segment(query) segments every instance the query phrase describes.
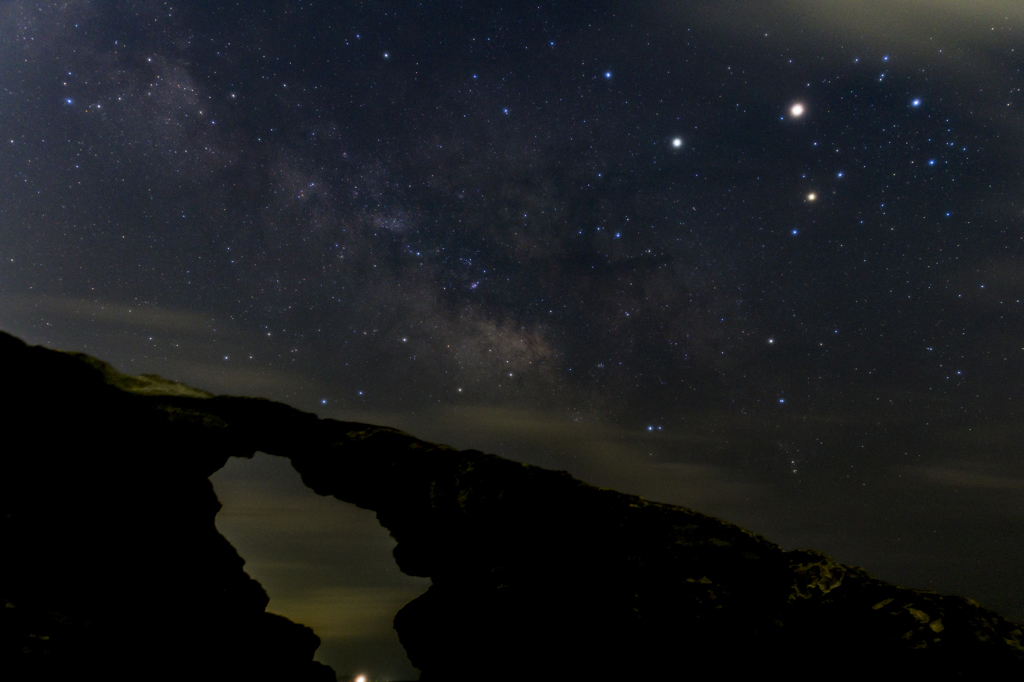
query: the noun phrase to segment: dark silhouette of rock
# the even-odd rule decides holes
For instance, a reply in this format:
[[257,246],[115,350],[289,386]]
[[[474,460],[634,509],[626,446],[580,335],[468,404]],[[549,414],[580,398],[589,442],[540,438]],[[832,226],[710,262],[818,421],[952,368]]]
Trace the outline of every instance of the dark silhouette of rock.
[[220,506],[208,477],[239,451],[209,422],[179,406],[145,394],[156,387],[181,397],[207,395],[169,382],[119,376],[106,365],[89,357],[26,347],[11,336],[0,334],[3,384],[0,501],[3,513],[0,583],[3,677],[9,680],[66,680],[91,672],[103,679],[291,680],[334,682],[333,670],[311,660],[320,641],[310,629],[264,611],[269,599],[260,585],[243,572],[243,561],[213,523]]
[[310,661],[319,641],[309,629],[265,612],[267,597],[242,569],[243,561],[213,526],[218,504],[207,478],[232,456],[251,457],[256,450],[287,457],[312,490],[373,510],[396,539],[395,560],[404,572],[433,579],[429,591],[400,610],[394,625],[423,681],[683,678],[759,674],[848,679],[857,676],[978,677],[1024,670],[1023,628],[967,599],[896,587],[814,551],[785,551],[760,536],[694,511],[587,485],[566,474],[419,440],[395,429],[324,419],[263,399],[216,396],[153,376],[126,376],[94,358],[33,347],[0,333],[5,392],[2,484],[3,526],[4,670],[19,670],[21,679],[46,679],[98,669],[109,679],[200,677],[239,680],[330,680],[332,671]]

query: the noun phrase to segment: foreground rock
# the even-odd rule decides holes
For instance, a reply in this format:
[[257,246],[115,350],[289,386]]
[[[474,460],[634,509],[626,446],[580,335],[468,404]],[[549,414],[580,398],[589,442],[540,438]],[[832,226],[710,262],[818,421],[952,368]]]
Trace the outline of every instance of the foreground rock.
[[328,420],[262,399],[215,396],[152,376],[129,377],[88,356],[48,351],[0,333],[0,354],[4,375],[2,490],[4,556],[0,596],[6,600],[2,666],[22,679],[55,679],[90,670],[103,671],[107,679],[195,677],[246,680],[331,680],[331,670],[310,661],[319,641],[309,629],[263,611],[268,601],[261,587],[244,573],[240,557],[213,526],[219,506],[208,478],[232,456],[251,457],[256,450],[287,457],[312,490],[373,510],[398,541],[394,556],[403,572],[432,578],[432,588],[398,612],[394,626],[423,680],[612,679],[779,673],[797,677],[911,674],[944,678],[1024,671],[1023,628],[966,599],[895,587],[814,551],[787,552],[758,535],[693,511],[586,485],[566,474],[424,442],[394,429]]

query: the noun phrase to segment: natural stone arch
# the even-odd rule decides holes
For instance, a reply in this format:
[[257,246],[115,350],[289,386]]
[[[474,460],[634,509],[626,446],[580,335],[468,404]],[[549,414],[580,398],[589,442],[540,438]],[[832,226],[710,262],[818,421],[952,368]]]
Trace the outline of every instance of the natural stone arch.
[[[218,503],[207,478],[229,458],[261,451],[289,458],[308,488],[373,511],[398,542],[393,555],[402,571],[432,579],[430,590],[398,612],[394,626],[422,680],[604,679],[718,673],[755,674],[772,665],[801,677],[836,668],[852,675],[878,672],[934,676],[994,674],[1024,667],[1022,628],[966,599],[895,587],[814,551],[785,551],[760,536],[697,512],[593,487],[559,472],[425,442],[392,428],[324,419],[263,399],[216,396],[152,376],[130,377],[87,355],[52,352],[3,335],[0,344],[12,402],[5,415],[14,442],[31,444],[3,460],[4,547],[14,549],[2,581],[7,629],[33,652],[12,664],[63,671],[105,667],[108,679],[135,677],[155,659],[174,677],[199,668],[239,679],[327,679],[331,672],[310,662],[317,638],[309,630],[264,612],[266,594],[241,571],[241,559],[212,526]],[[106,649],[101,645],[117,635],[123,645]]]

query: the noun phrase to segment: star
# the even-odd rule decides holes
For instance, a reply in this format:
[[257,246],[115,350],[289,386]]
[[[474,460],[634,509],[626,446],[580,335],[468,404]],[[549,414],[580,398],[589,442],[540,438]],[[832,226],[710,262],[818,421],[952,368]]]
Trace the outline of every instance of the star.
[[805,107],[802,103],[794,103],[790,109],[790,113],[791,117],[795,118],[799,118],[803,116],[806,110]]
[[672,146],[675,148],[680,148],[683,146],[683,142],[682,138],[676,138],[672,140]]
[[812,202],[816,201],[817,197],[817,193],[812,192],[807,195],[807,201]]

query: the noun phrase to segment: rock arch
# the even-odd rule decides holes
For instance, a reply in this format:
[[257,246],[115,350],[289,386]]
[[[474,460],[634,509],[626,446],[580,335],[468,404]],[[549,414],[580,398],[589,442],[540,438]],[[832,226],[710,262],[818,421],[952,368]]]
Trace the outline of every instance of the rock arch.
[[235,679],[329,680],[334,673],[311,660],[318,639],[309,629],[265,612],[266,594],[244,573],[239,556],[212,524],[219,504],[207,478],[229,458],[261,451],[287,457],[310,489],[373,510],[398,542],[393,555],[402,571],[432,579],[430,590],[398,612],[394,627],[423,680],[603,679],[764,670],[765,665],[782,666],[798,675],[838,668],[851,674],[887,668],[941,675],[1024,668],[1022,628],[965,599],[895,587],[813,551],[786,552],[762,537],[694,511],[590,486],[566,474],[426,442],[391,428],[324,419],[263,399],[216,396],[153,376],[128,376],[89,356],[51,351],[2,335],[0,341],[7,396],[3,465],[4,547],[14,559],[6,563],[0,584],[5,600],[6,658],[38,679],[93,667],[113,678],[176,677],[199,669]]

